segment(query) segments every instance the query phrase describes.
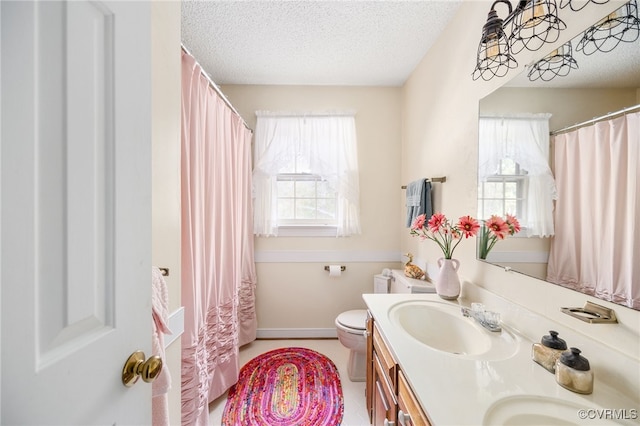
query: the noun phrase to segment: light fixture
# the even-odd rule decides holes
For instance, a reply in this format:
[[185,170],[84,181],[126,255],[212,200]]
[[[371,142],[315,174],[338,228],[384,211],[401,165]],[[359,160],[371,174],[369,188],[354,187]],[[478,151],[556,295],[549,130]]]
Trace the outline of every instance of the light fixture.
[[517,62],[510,52],[508,43],[508,39],[503,28],[503,21],[498,15],[495,8],[498,3],[504,3],[508,6],[509,16],[512,12],[511,3],[507,0],[496,0],[492,5],[488,15],[487,21],[483,27],[481,40],[478,47],[477,58],[477,65],[472,75],[473,81],[481,77],[486,81],[496,76],[500,77],[505,76],[509,69],[517,68]]
[[603,19],[585,31],[576,48],[577,51],[581,51],[586,55],[590,55],[598,51],[605,52],[609,52],[615,48],[620,42],[635,42],[640,36],[640,20],[638,17],[638,9],[636,0],[632,0]]
[[585,2],[578,6],[579,5],[574,5],[571,0],[561,0],[560,5],[561,9],[567,7],[565,6],[569,6],[573,12],[582,10],[587,4],[591,3],[600,4],[604,4],[608,2],[610,0],[589,0]]
[[[525,48],[534,51],[539,49],[546,43],[552,43],[558,40],[560,31],[566,28],[566,24],[557,16],[557,9],[556,0],[520,0],[514,10],[509,0],[496,0],[492,5],[488,15],[487,21],[483,28],[482,37],[478,49],[476,67],[472,75],[474,80],[481,77],[485,80],[506,75],[509,69],[517,68],[517,62],[513,56]],[[508,16],[503,20],[499,18],[494,8],[501,2],[508,6]],[[510,23],[511,31],[509,35],[504,30]]]
[[572,43],[569,41],[545,57],[534,64],[529,71],[527,75],[530,81],[534,81],[538,79],[545,81],[549,81],[557,76],[567,76],[572,69],[577,69],[578,67],[576,60],[572,57]]
[[535,51],[539,49],[546,43],[552,43],[558,40],[560,31],[565,29],[566,25],[557,15],[557,6],[555,0],[521,0],[512,21],[512,32],[509,38],[510,51],[514,54],[518,53],[526,48],[531,51]]

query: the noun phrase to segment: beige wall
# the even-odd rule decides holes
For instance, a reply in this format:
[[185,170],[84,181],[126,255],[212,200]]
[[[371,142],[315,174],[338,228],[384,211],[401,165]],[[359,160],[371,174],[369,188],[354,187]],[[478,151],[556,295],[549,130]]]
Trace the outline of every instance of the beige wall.
[[499,89],[482,99],[480,109],[483,114],[514,113],[525,112],[537,113],[546,112],[552,112],[548,128],[553,131],[625,108],[636,104],[636,88],[618,89],[554,89],[536,88],[532,89],[507,87]]
[[[180,6],[180,2],[169,2],[155,1],[152,6],[152,142],[152,262],[154,266],[169,268],[171,274],[165,278],[169,289],[169,311],[174,312],[180,305],[180,104]],[[180,338],[167,347],[166,356],[167,363],[172,379],[172,387],[169,394],[169,399],[171,424],[180,424],[180,373],[181,369]]]
[[[447,182],[441,186],[441,193],[435,208],[454,218],[468,214],[473,215],[476,210],[476,166],[478,127],[477,121],[479,100],[494,90],[514,75],[524,69],[524,65],[534,60],[538,54],[525,51],[518,54],[519,69],[503,79],[496,78],[488,82],[471,80],[481,30],[491,5],[491,1],[470,1],[464,3],[452,22],[413,73],[403,89],[403,137],[401,175],[403,181],[412,176],[440,174],[447,176]],[[484,287],[514,302],[525,306],[558,322],[560,327],[566,327],[595,338],[634,357],[639,359],[640,337],[640,312],[605,302],[519,274],[507,272],[500,268],[476,260],[474,243],[462,243],[455,255],[461,262],[460,274],[466,280]],[[582,306],[586,300],[612,307],[620,317],[620,325],[592,325],[574,319],[560,312],[561,306]],[[560,15],[568,25],[557,44],[563,43],[575,36],[579,31],[616,6],[609,3],[603,6],[591,4],[578,14],[564,8]],[[405,229],[398,227],[402,240],[403,250],[415,252],[434,264],[439,255],[435,244],[421,243],[411,239]],[[546,330],[539,330],[539,335],[529,337],[537,340]]]
[[[335,330],[334,319],[341,311],[365,307],[360,294],[372,291],[372,277],[386,267],[398,267],[400,261],[398,226],[401,222],[400,211],[397,207],[402,201],[401,183],[398,172],[400,167],[401,127],[400,88],[343,87],[237,86],[223,86],[222,90],[250,126],[255,129],[255,110],[310,112],[321,112],[331,110],[355,110],[360,178],[361,235],[344,238],[326,237],[256,238],[256,247],[258,282],[257,289],[258,326],[260,330],[286,329],[279,331],[291,334],[288,329],[305,329],[306,335],[324,335]],[[342,264],[347,268],[341,277],[330,278],[323,268],[327,264]],[[302,255],[313,261],[298,261]]]

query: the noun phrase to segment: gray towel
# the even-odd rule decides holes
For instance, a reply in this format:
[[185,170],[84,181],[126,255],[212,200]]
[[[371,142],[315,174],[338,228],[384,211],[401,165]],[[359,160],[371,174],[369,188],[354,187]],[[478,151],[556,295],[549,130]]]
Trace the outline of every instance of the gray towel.
[[433,215],[431,189],[431,183],[425,179],[421,179],[412,182],[407,185],[406,192],[406,204],[407,208],[406,227],[411,227],[412,222],[421,214],[425,213],[427,220]]

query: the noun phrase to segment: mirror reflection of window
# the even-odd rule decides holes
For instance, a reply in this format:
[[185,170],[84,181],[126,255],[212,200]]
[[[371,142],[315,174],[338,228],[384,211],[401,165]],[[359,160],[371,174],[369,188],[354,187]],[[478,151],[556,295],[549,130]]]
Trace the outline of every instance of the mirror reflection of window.
[[508,213],[513,214],[518,218],[526,236],[548,237],[554,235],[553,214],[553,202],[557,196],[554,179],[549,164],[549,124],[550,114],[523,114],[507,116],[487,116],[479,118],[479,158],[478,171],[479,193],[479,218],[486,219],[493,214],[502,216]]
[[478,217],[486,219],[493,215],[502,216],[506,214],[514,215],[519,218],[523,218],[525,213],[526,197],[526,171],[523,170],[518,163],[511,159],[505,158],[500,161],[498,173],[487,177],[485,181],[479,181],[478,192]]

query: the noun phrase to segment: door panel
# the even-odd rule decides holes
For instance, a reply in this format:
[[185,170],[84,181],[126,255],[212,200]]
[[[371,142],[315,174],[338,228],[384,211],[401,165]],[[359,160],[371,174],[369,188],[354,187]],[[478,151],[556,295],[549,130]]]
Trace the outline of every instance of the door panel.
[[[39,126],[35,152],[38,176],[36,192],[38,240],[37,255],[38,276],[36,280],[38,329],[38,367],[45,366],[59,358],[67,356],[88,341],[107,333],[113,328],[114,312],[114,267],[113,260],[114,222],[113,207],[115,173],[113,161],[114,141],[114,122],[108,111],[113,111],[113,56],[106,41],[113,39],[113,15],[100,5],[84,2],[66,3],[40,3],[39,21],[38,42],[41,50],[47,52],[45,61],[38,61],[36,71],[40,88],[36,107]],[[54,299],[61,303],[48,303]]]
[[141,349],[150,356],[151,328],[150,297],[150,187],[150,5],[146,2],[2,2],[2,137],[1,142],[2,324],[2,423],[71,424],[150,424],[151,386],[144,383],[125,389],[120,380],[123,364],[132,352]]

